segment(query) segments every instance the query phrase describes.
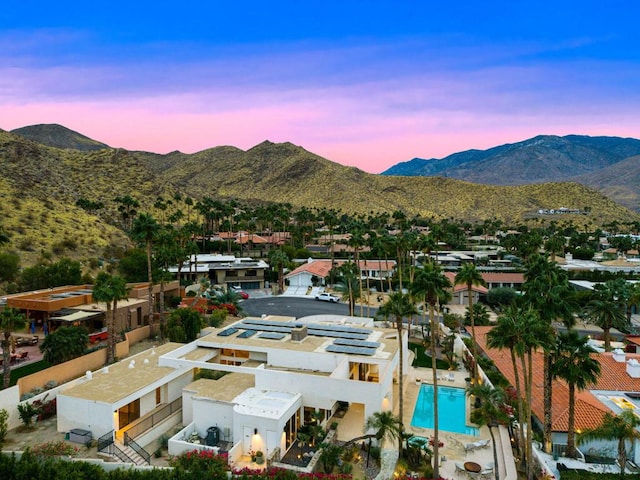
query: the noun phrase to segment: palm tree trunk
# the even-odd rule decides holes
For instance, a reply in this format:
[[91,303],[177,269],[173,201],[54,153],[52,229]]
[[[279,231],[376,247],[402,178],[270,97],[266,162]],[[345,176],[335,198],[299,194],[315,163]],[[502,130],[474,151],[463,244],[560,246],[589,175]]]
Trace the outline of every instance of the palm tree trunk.
[[165,314],[165,302],[164,287],[165,283],[164,280],[161,280],[160,285],[160,295],[159,302],[160,306],[159,310],[160,318],[160,337],[162,341],[164,338]]
[[472,379],[476,382],[478,381],[478,376],[479,372],[478,367],[477,351],[476,340],[475,327],[473,307],[472,288],[472,283],[467,283],[468,304],[469,314],[471,326],[472,334],[472,352],[474,361],[473,364],[473,370],[471,374]]
[[403,422],[403,404],[404,394],[403,390],[404,384],[404,351],[403,328],[402,318],[396,317],[396,325],[398,337],[399,351],[399,376],[398,380],[399,392],[398,396],[399,400],[398,418],[399,420],[400,434],[398,437],[398,446],[399,458],[402,458],[403,442],[404,423]]
[[10,332],[4,331],[4,340],[2,341],[3,355],[3,389],[9,388],[10,382]]
[[526,440],[526,476],[528,480],[534,480],[534,471],[532,463],[532,440],[533,442],[532,433],[532,398],[533,376],[532,352],[529,349],[527,356],[528,364],[528,368],[524,367],[524,372],[526,372],[526,396],[527,394],[526,403],[526,419],[527,423]]
[[494,470],[495,480],[499,480],[499,471],[498,458],[496,445],[496,441],[492,426],[489,424],[488,426],[490,434],[492,441],[493,448],[494,466]]
[[575,383],[568,383],[569,391],[569,404],[568,421],[567,444],[567,456],[571,458],[576,458],[575,439]]
[[545,351],[544,356],[544,387],[543,391],[544,399],[544,417],[543,440],[543,451],[549,454],[551,453],[552,445],[551,431],[552,427],[552,374],[551,376],[552,362],[551,355]]
[[151,241],[150,239],[146,241],[147,257],[148,279],[149,284],[148,287],[149,313],[151,319],[149,324],[153,325],[154,321],[153,315],[155,310],[155,300],[153,294],[153,286],[152,269],[151,246]]
[[107,302],[107,316],[106,314],[107,322],[108,342],[107,355],[107,364],[112,364],[115,360],[115,346],[116,342],[115,331],[115,300],[114,303],[114,307],[112,310],[110,302]]
[[433,401],[434,423],[433,428],[434,432],[433,459],[434,457],[433,468],[433,478],[440,478],[439,471],[439,424],[438,401],[438,384],[437,373],[436,350],[436,340],[438,336],[439,325],[437,323],[435,317],[434,305],[430,303],[430,307],[431,339],[432,373],[433,375]]
[[[525,411],[523,394],[520,383],[520,376],[518,372],[515,352],[512,347],[511,352],[512,367],[514,372],[516,393],[517,397],[518,421],[518,446],[520,454],[520,467],[525,466],[525,436],[524,431]],[[523,370],[523,376],[525,373]]]

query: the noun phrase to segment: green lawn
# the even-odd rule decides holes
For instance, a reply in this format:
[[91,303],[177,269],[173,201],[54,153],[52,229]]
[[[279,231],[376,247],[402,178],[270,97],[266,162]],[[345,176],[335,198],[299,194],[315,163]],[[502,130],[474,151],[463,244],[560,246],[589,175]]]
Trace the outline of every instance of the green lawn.
[[[417,367],[426,367],[430,368],[432,365],[432,361],[430,356],[426,355],[424,345],[421,343],[409,342],[408,347],[411,350],[415,353],[415,357],[412,366]],[[438,369],[448,370],[449,364],[444,360],[440,359],[436,359],[436,365]]]

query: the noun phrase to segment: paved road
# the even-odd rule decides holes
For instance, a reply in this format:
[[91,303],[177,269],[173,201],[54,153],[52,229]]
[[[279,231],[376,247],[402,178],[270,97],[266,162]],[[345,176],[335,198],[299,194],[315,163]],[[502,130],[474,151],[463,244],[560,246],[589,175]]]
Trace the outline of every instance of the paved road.
[[[287,297],[283,296],[277,297],[270,296],[261,298],[250,298],[241,302],[241,307],[247,315],[260,317],[263,314],[292,316],[298,318],[311,315],[322,314],[348,315],[348,306],[344,303],[333,303],[313,300],[309,298]],[[371,316],[375,315],[376,309],[371,307],[370,314]],[[360,308],[356,305],[356,316],[360,315]],[[362,315],[367,316],[367,310],[364,306]]]

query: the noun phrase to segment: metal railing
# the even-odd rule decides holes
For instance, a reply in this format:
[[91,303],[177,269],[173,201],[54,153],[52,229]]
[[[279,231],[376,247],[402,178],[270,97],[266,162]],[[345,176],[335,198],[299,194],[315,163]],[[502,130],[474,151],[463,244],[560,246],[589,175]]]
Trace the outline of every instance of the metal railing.
[[155,411],[150,415],[142,419],[126,431],[130,438],[136,438],[145,432],[151,429],[155,426],[174,413],[182,408],[182,398],[180,397],[170,403],[163,406]]
[[129,436],[127,432],[125,432],[124,437],[124,444],[132,449],[145,460],[146,463],[150,465],[151,463],[151,457],[149,453],[142,447],[138,444]]
[[[98,438],[97,443],[97,451],[99,452],[108,451],[109,447],[115,443],[114,436],[114,430],[111,431]],[[110,453],[112,452],[107,452]]]

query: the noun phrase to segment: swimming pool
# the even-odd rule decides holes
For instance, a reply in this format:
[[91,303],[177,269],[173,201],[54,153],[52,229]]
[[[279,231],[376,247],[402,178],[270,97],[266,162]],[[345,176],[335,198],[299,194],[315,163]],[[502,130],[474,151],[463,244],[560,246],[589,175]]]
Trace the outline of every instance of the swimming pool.
[[[466,405],[465,390],[461,388],[438,386],[438,397],[439,429],[441,430],[475,436],[479,436],[479,428],[466,425]],[[434,428],[433,397],[433,386],[429,384],[422,384],[416,401],[414,413],[410,424],[415,427],[430,428]]]

